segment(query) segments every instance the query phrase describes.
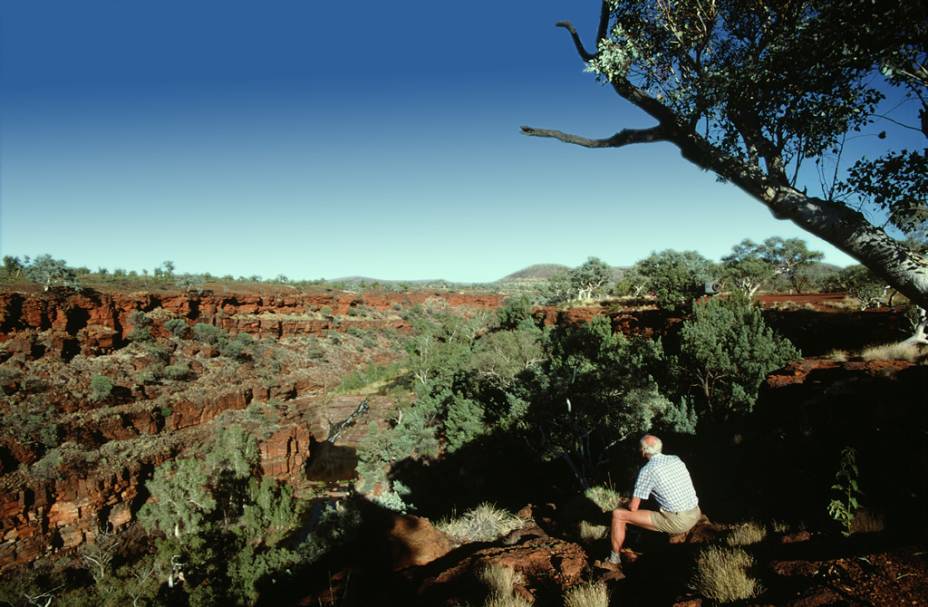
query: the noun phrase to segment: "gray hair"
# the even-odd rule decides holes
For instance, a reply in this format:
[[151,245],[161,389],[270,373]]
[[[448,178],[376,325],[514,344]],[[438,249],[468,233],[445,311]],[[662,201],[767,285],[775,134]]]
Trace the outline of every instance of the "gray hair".
[[648,456],[653,456],[662,452],[662,441],[657,437],[653,435],[645,435],[640,441],[640,445],[642,453]]

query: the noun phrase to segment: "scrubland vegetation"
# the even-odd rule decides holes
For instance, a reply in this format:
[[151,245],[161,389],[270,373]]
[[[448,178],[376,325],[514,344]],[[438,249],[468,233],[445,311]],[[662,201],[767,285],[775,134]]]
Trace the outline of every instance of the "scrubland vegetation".
[[[676,324],[670,333],[624,335],[604,313],[583,322],[546,324],[528,295],[513,296],[497,311],[451,307],[439,299],[390,311],[410,328],[406,333],[350,327],[347,318],[377,319],[381,313],[353,306],[340,330],[289,341],[257,338],[153,311],[131,313],[126,345],[109,356],[76,356],[63,363],[69,371],[55,391],[34,370],[51,364],[40,358],[28,364],[14,357],[0,366],[0,380],[12,390],[2,433],[36,452],[36,460],[21,472],[52,480],[63,470],[128,461],[150,446],[174,444],[167,437],[112,440],[89,452],[67,437],[69,424],[93,425],[143,407],[164,425],[181,402],[236,385],[241,368],[272,391],[286,370],[332,366],[339,378],[328,385],[332,397],[388,397],[395,407],[384,419],[370,422],[356,448],[355,498],[339,502],[327,498],[324,485],[294,489],[261,473],[255,438],[266,436],[292,405],[273,399],[256,399],[239,412],[226,412],[225,421],[186,453],[178,444],[171,448],[178,455],[159,465],[145,485],[145,504],[135,514],[144,543],[104,527],[70,562],[42,563],[3,586],[2,601],[22,606],[47,593],[62,605],[254,604],[292,585],[302,574],[356,539],[363,520],[359,500],[396,513],[436,514],[436,527],[458,545],[495,542],[530,523],[497,504],[495,494],[479,494],[490,451],[503,459],[516,452],[532,465],[560,471],[556,491],[582,495],[595,510],[573,521],[567,536],[580,540],[594,558],[607,545],[609,512],[627,500],[612,479],[617,459],[627,462],[627,447],[646,431],[678,437],[733,433],[753,415],[766,376],[801,358],[799,350],[768,325],[748,283],[725,282],[732,290],[719,297],[704,298],[705,285],[720,269],[690,253],[654,253],[611,287],[649,302]],[[716,602],[741,600],[764,592],[753,574],[751,548],[769,540],[765,524],[746,520],[719,534],[720,545],[705,546],[692,560],[691,592]],[[865,498],[851,450],[837,464],[829,503],[820,505],[845,535],[882,527],[882,521],[862,509]],[[567,277],[555,275],[538,293],[555,293],[563,308],[600,301],[610,285],[602,263],[592,259]],[[463,461],[461,480],[481,502],[458,510],[452,497],[422,481],[444,461]],[[482,573],[487,605],[529,604],[512,588],[513,570],[488,568]],[[569,605],[607,605],[607,585],[591,583],[571,589],[562,599]],[[94,403],[94,409],[62,415],[46,403],[64,389],[66,401]],[[762,248],[746,241],[737,248],[739,264]],[[338,321],[329,310],[309,314]],[[336,364],[348,351],[356,362]]]

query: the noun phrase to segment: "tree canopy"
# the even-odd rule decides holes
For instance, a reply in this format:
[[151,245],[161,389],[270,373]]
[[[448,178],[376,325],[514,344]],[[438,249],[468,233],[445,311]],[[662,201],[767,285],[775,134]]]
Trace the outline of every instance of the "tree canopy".
[[[928,136],[928,10],[923,3],[858,0],[837,3],[826,0],[763,1],[747,4],[733,0],[657,0],[644,2],[602,1],[594,51],[589,51],[569,21],[556,24],[568,30],[579,54],[596,76],[658,123],[646,128],[627,128],[607,138],[593,139],[555,130],[523,127],[523,133],[598,149],[661,141],[673,143],[687,160],[733,183],[767,207],[777,218],[790,220],[857,259],[919,305],[928,307],[928,260],[886,232],[885,227],[924,238],[928,225],[926,151],[889,146],[883,156],[858,158],[844,175],[840,164],[846,141],[882,117],[880,105],[888,90],[908,97],[920,107],[920,125],[902,125]],[[810,195],[803,168],[812,163],[820,177],[821,196]]]

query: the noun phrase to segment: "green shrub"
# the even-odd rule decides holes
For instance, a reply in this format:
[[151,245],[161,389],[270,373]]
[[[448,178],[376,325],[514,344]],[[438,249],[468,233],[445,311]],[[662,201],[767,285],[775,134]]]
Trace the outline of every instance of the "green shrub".
[[252,336],[246,333],[239,333],[233,337],[221,336],[219,340],[219,351],[221,356],[241,361],[250,359],[253,355],[255,342]]
[[191,370],[187,362],[179,361],[172,365],[168,365],[163,368],[163,373],[166,378],[179,381],[188,379],[191,374]]
[[140,385],[149,385],[157,383],[160,375],[163,371],[163,366],[158,368],[150,368],[143,370],[136,374],[135,379],[136,383]]
[[770,372],[801,356],[800,352],[786,339],[775,334],[764,320],[760,308],[741,295],[724,298],[716,298],[695,306],[693,318],[684,322],[681,331],[681,360],[684,371],[698,387],[708,413],[717,419],[725,419],[731,415],[748,413],[753,409],[760,385]]
[[152,340],[152,335],[150,329],[151,321],[145,313],[139,310],[133,310],[128,317],[129,321],[132,326],[132,330],[128,333],[127,337],[130,341],[137,342],[148,342]]
[[90,395],[90,400],[94,402],[99,402],[109,398],[113,390],[114,386],[112,382],[108,377],[101,375],[96,375],[91,378],[90,386],[91,390]]
[[183,319],[179,318],[174,318],[165,322],[164,326],[170,333],[176,337],[182,337],[187,334],[188,330],[187,322]]
[[749,575],[748,569],[753,565],[753,560],[743,549],[710,546],[700,551],[697,557],[695,573],[690,586],[702,596],[718,603],[727,603],[753,597],[759,592],[758,582]]
[[505,329],[515,329],[524,323],[534,324],[532,313],[532,306],[530,300],[525,295],[507,299],[502,307],[497,310],[497,323],[500,328]]
[[220,338],[225,335],[224,331],[216,326],[204,323],[198,323],[193,326],[192,330],[195,340],[212,345],[218,345]]

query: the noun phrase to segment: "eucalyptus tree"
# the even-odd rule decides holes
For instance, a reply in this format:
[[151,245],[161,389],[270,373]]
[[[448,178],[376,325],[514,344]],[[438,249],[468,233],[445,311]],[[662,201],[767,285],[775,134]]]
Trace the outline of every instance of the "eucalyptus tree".
[[[854,257],[920,306],[928,308],[928,259],[886,233],[884,223],[907,234],[926,231],[928,164],[925,150],[910,150],[898,145],[879,158],[859,157],[843,181],[837,162],[847,140],[882,117],[879,105],[888,89],[908,97],[919,106],[920,125],[901,124],[928,137],[928,9],[924,3],[816,0],[739,2],[735,0],[607,0],[601,3],[599,25],[591,51],[568,20],[557,23],[568,31],[581,58],[598,78],[657,123],[643,128],[626,128],[606,138],[590,138],[555,130],[523,127],[524,133],[593,148],[617,148],[633,144],[668,142],[676,146],[685,159],[733,184],[767,207],[776,218],[789,220]],[[810,162],[820,177],[821,195],[812,195],[804,181]]]
[[704,294],[706,284],[713,280],[715,271],[713,263],[695,251],[682,251],[667,250],[657,253],[653,253],[647,258],[638,262],[634,270],[645,279],[646,289],[655,295],[659,307],[672,312],[687,312],[695,299]]
[[579,301],[589,301],[605,287],[611,278],[611,269],[605,262],[595,257],[590,257],[586,262],[569,272],[569,278],[572,290],[576,292]]
[[754,295],[764,283],[778,276],[784,277],[798,294],[804,287],[803,270],[823,258],[823,254],[818,251],[810,250],[804,241],[797,238],[785,239],[778,237],[772,237],[759,244],[747,239],[733,247],[732,253],[722,258],[722,270],[725,277],[733,282],[737,289],[750,296]]

